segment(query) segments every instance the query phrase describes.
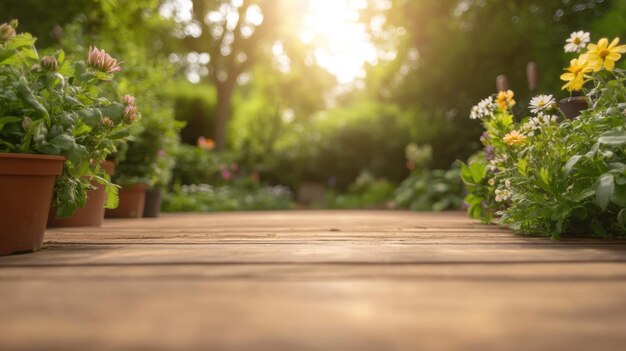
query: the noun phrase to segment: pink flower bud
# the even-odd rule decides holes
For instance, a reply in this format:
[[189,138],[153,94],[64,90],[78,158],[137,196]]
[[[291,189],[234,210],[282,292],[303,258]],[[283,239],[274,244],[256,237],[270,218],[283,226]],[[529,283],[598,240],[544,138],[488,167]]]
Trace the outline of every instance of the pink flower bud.
[[53,56],[44,56],[40,61],[40,67],[48,71],[53,71],[53,72],[58,70],[59,66],[57,59]]
[[102,119],[101,117],[100,123],[103,127],[108,128],[113,128],[114,126],[114,122],[108,117],[103,117]]
[[135,97],[131,95],[124,95],[123,99],[122,100],[123,104],[127,106],[131,105],[135,105]]
[[14,38],[16,34],[14,27],[7,23],[2,23],[4,24],[0,24],[0,42],[6,42]]
[[125,107],[124,112],[124,121],[129,124],[131,124],[135,122],[138,118],[138,110],[136,106],[132,105],[129,105]]
[[121,71],[120,62],[110,56],[105,50],[101,50],[95,47],[90,47],[87,62],[88,66],[94,69],[107,73],[112,73],[116,72]]

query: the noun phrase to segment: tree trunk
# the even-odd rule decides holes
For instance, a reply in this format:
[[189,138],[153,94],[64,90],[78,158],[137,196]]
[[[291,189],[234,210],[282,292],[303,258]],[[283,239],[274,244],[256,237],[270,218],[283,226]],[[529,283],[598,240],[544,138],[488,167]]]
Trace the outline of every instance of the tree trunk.
[[226,149],[227,130],[227,126],[231,111],[231,98],[233,90],[227,83],[222,86],[218,86],[217,93],[217,104],[215,124],[215,142],[216,150],[221,151]]

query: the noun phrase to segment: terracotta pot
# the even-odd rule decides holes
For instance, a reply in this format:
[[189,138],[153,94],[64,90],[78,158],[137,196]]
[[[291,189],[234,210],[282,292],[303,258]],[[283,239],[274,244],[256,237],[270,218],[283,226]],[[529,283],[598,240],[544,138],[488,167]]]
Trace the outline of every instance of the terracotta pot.
[[121,188],[119,194],[119,204],[117,208],[113,209],[106,209],[105,214],[105,218],[141,218],[143,214],[147,187],[145,184],[136,184],[123,187]]
[[581,111],[588,109],[588,105],[586,100],[584,96],[572,96],[574,97],[565,98],[559,101],[559,107],[564,114],[568,119],[574,119],[581,115]]
[[160,213],[161,201],[161,188],[154,188],[147,191],[146,194],[145,205],[143,215],[144,218],[155,218],[159,217]]
[[[51,207],[48,219],[48,227],[60,227],[83,226],[101,226],[103,222],[105,213],[106,193],[105,186],[95,181],[91,183],[96,189],[91,189],[87,194],[87,199],[85,207],[77,209],[75,213],[71,217],[58,219],[56,217],[56,209]],[[100,164],[107,174],[113,175],[115,168],[115,163],[111,161],[105,161]]]
[[33,252],[39,250],[42,244],[54,185],[56,176],[62,174],[64,157],[58,156],[23,154],[0,153],[0,255],[25,252]]

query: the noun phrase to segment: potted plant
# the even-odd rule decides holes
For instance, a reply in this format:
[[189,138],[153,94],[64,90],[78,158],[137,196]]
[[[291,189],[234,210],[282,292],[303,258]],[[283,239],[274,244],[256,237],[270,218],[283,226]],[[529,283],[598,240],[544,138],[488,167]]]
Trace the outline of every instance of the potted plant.
[[580,111],[575,119],[566,118],[551,95],[538,95],[530,101],[531,116],[520,118],[513,115],[512,108],[515,102],[513,92],[501,92],[496,98],[488,97],[473,108],[470,117],[481,121],[486,129],[481,140],[485,146],[484,150],[470,159],[467,165],[462,165],[462,177],[466,184],[468,193],[466,198],[470,216],[490,223],[494,215],[501,217],[499,223],[524,234],[558,237],[565,232],[604,237],[626,235],[626,131],[624,125],[626,114],[626,71],[616,67],[616,63],[626,51],[626,45],[619,45],[619,39],[602,38],[596,43],[589,44],[589,33],[577,32],[568,41],[567,50],[570,43],[575,43],[579,56],[571,60],[561,79],[565,82],[563,89],[572,93],[579,92],[589,107]]
[[0,191],[0,254],[8,254],[21,251],[35,251],[41,247],[50,205],[55,206],[57,215],[61,217],[69,216],[78,208],[84,206],[91,181],[96,180],[104,186],[108,194],[107,206],[116,205],[116,187],[111,183],[100,164],[108,154],[116,149],[116,140],[126,137],[130,121],[124,118],[123,105],[102,98],[97,84],[111,79],[113,73],[119,70],[118,62],[102,51],[97,50],[97,55],[90,55],[87,61],[69,62],[61,50],[54,54],[40,57],[34,45],[36,39],[27,33],[16,35],[17,21],[0,25],[0,161],[1,186]]

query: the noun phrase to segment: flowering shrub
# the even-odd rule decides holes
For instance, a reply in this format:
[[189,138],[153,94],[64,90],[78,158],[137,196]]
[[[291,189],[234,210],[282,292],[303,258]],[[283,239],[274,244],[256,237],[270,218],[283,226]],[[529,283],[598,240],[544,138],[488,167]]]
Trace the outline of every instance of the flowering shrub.
[[100,162],[116,149],[118,142],[127,136],[129,127],[138,117],[136,109],[131,113],[126,113],[124,104],[107,100],[100,95],[99,83],[112,79],[111,73],[120,69],[117,61],[104,52],[94,48],[90,54],[87,62],[66,60],[64,52],[60,51],[53,55],[40,57],[34,46],[35,40],[29,33],[16,34],[17,21],[0,25],[0,152],[27,153],[66,156],[63,174],[58,177],[54,189],[53,206],[57,208],[57,215],[63,217],[71,215],[76,208],[84,206],[87,190],[91,187],[90,183],[93,178],[106,186],[108,197],[107,207],[117,206],[117,187],[110,183],[109,176],[100,168]]
[[470,118],[481,120],[486,130],[481,139],[485,149],[462,165],[461,173],[468,192],[466,199],[471,217],[491,222],[495,214],[501,216],[500,222],[521,233],[557,237],[563,233],[591,233],[597,236],[620,236],[626,234],[626,72],[615,67],[615,63],[626,50],[625,44],[620,46],[618,37],[610,42],[604,37],[595,44],[588,44],[590,37],[586,32],[576,32],[566,41],[565,52],[578,52],[579,56],[572,59],[561,79],[565,82],[563,89],[572,92],[582,91],[589,108],[574,120],[565,118],[552,95],[540,95],[530,101],[531,116],[519,119],[514,116],[510,108],[516,103],[512,92],[500,92],[494,101],[493,96],[482,101],[471,110]]

